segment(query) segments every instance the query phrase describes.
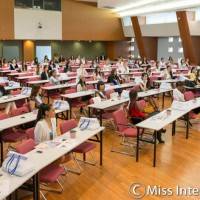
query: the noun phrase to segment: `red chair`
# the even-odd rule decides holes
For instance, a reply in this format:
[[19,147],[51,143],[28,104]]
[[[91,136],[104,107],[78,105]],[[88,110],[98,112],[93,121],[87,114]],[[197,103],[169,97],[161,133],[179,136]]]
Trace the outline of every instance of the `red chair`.
[[[42,184],[47,184],[58,183],[59,187],[60,185],[60,189],[59,191],[52,189],[48,188],[47,190],[49,191],[56,192],[61,192],[63,191],[63,187],[59,180],[59,179],[64,172],[64,168],[54,163],[51,164],[43,169],[39,172],[39,179]],[[29,139],[19,144],[16,148],[16,152],[20,153],[21,154],[25,154],[31,151],[35,148],[35,144],[34,140],[30,139]],[[46,200],[46,198],[41,190],[40,193],[45,200]]]
[[16,116],[24,114],[29,112],[29,109],[28,108],[24,106],[25,107],[22,107],[12,110],[10,115],[13,117]]
[[[73,101],[71,103],[71,107],[74,108],[80,108],[78,109],[83,108],[88,104],[86,102],[82,102],[80,98],[78,99],[73,99]],[[76,93],[77,92],[76,88],[71,88],[66,90],[65,89],[65,94],[69,94]],[[76,118],[76,114],[73,112],[74,117]]]
[[[79,145],[79,146],[72,150],[72,152],[76,153],[83,154],[83,160],[79,160],[74,157],[75,160],[80,170],[79,174],[80,172],[81,174],[82,169],[78,163],[77,161],[79,161],[89,164],[94,165],[97,163],[95,162],[91,163],[91,162],[86,161],[86,153],[90,153],[93,159],[93,154],[92,156],[91,152],[95,147],[96,149],[96,145],[93,143],[89,142],[85,142]],[[70,119],[72,120],[63,121],[60,125],[61,134],[63,134],[70,131],[72,129],[77,127],[77,123],[74,119]]]
[[[17,129],[8,128],[10,129],[3,130],[0,135],[1,152],[1,163],[3,160],[3,144],[6,143],[15,143],[22,140],[27,138],[26,134],[22,131]],[[3,120],[9,118],[9,116],[8,115],[3,113],[4,114],[0,114],[0,120]],[[0,122],[3,123],[3,121]],[[9,146],[10,148],[10,145]]]
[[25,135],[26,134],[28,139],[33,139],[33,141],[35,137],[34,136],[34,131],[35,127],[31,128],[30,128],[25,131]]
[[[129,139],[132,138],[136,138],[137,136],[137,129],[131,125],[129,123],[128,119],[127,119],[125,111],[121,109],[118,110],[113,113],[113,115],[114,123],[118,134],[121,138],[122,136],[122,144],[126,146],[131,146],[132,143],[129,142]],[[111,151],[114,152],[132,156],[134,154],[127,153],[129,152],[114,150],[112,146],[112,148]]]
[[[185,92],[184,95],[185,101],[189,101],[195,99],[195,96],[193,92],[189,91]],[[189,114],[189,118],[192,119],[197,119],[198,117],[197,113],[196,115],[192,110]]]
[[[47,92],[43,95],[48,96],[52,99],[55,100],[56,99],[60,99],[60,92],[56,91],[48,91],[48,95]],[[55,85],[51,83],[46,83],[45,82],[44,87],[53,86]]]

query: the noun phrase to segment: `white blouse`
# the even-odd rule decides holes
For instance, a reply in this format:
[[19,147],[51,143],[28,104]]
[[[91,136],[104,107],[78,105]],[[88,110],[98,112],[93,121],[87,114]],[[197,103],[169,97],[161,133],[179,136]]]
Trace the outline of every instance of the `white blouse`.
[[34,135],[36,144],[38,144],[42,142],[47,141],[51,139],[51,135],[52,135],[52,139],[53,139],[57,136],[56,125],[56,118],[52,118],[51,121],[52,131],[49,127],[45,119],[43,119],[37,122],[34,132]]
[[184,94],[180,92],[176,87],[173,91],[173,98],[174,100],[184,102],[185,101]]

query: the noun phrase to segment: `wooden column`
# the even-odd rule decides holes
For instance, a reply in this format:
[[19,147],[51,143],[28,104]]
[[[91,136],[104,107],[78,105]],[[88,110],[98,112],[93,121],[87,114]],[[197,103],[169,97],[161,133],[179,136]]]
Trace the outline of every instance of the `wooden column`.
[[132,21],[133,28],[135,35],[135,39],[138,47],[139,53],[141,58],[147,57],[146,51],[143,38],[142,35],[141,29],[140,28],[139,21],[137,16],[133,16],[135,17],[131,17],[131,21]]
[[22,51],[23,57],[25,62],[29,61],[33,61],[33,60],[35,56],[35,42],[30,40],[27,40],[23,41],[23,53]]
[[182,42],[183,49],[184,53],[184,57],[189,59],[192,64],[197,64],[197,59],[196,59],[194,50],[192,40],[190,33],[188,22],[187,15],[186,11],[178,11],[176,12],[177,18],[179,29],[180,35]]

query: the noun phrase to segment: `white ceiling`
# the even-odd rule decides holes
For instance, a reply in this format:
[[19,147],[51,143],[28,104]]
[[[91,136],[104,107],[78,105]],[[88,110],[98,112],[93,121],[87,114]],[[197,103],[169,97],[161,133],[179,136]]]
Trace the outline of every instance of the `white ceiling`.
[[129,16],[144,15],[152,13],[161,12],[166,12],[170,11],[183,10],[191,8],[199,7],[200,5],[200,0],[78,0],[80,1],[93,2],[97,2],[99,8],[112,8],[122,16]]

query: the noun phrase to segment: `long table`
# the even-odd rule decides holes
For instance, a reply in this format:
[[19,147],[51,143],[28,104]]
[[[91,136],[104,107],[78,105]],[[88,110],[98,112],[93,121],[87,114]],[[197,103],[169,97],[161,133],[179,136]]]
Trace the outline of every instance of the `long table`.
[[[95,141],[100,143],[100,163],[102,166],[103,150],[102,151],[103,144],[102,135],[104,128],[105,127],[100,127],[99,129],[90,131],[91,130],[86,130],[82,131],[78,128],[74,129],[76,130],[76,138],[72,140],[69,136],[69,133],[66,133],[54,139],[54,141],[59,143],[60,144],[54,147],[48,148],[42,150],[42,153],[38,153],[38,148],[37,148],[26,154],[25,155],[32,164],[34,170],[30,173],[23,177],[11,176],[0,169],[1,176],[0,179],[2,178],[6,179],[9,185],[9,189],[0,193],[0,199],[3,199],[9,196],[29,180],[33,177],[33,187],[32,185],[33,193],[33,198],[34,200],[38,200],[40,199],[39,178],[39,172],[47,166],[49,165],[61,157],[72,151],[75,148],[84,142],[98,134],[100,134],[100,139],[101,140]],[[0,190],[1,192],[1,187]]]
[[[32,112],[31,112],[16,116],[5,119],[0,121],[0,132],[2,132],[4,130],[15,127],[21,125],[31,122],[35,121],[37,118],[37,110],[36,110]],[[56,116],[60,113],[67,112],[66,116],[68,116],[68,112],[69,108],[67,108],[63,110],[58,109],[56,110],[55,111]],[[3,144],[1,141],[1,164],[3,161]]]
[[[163,128],[172,123],[172,136],[174,136],[176,131],[176,120],[184,116],[185,116],[186,122],[187,122],[186,127],[186,139],[190,138],[189,137],[189,112],[190,112],[196,108],[200,107],[200,98],[199,98],[195,101],[193,100],[185,102],[179,102],[181,106],[180,108],[168,108],[171,110],[171,114],[167,114],[168,110],[165,110],[156,115],[149,118],[141,122],[136,125],[137,129],[137,138],[136,157],[136,162],[140,161],[139,160],[139,145],[140,141],[148,142],[153,144],[154,146],[154,150],[153,165],[155,168],[156,164],[156,145],[157,133]],[[140,138],[140,129],[150,129],[154,131],[154,140],[152,141],[147,141],[144,139]]]
[[[88,106],[89,110],[89,114],[90,116],[90,111],[92,109],[90,108],[101,111],[99,113],[100,124],[102,125],[102,115],[104,111],[105,110],[109,108],[110,108],[121,105],[122,104],[129,102],[129,98],[118,98],[120,99],[112,100],[108,100],[102,101],[98,103],[92,104]],[[165,93],[171,91],[171,89],[154,89],[143,92],[138,92],[138,96],[139,98],[143,98],[152,96],[156,95],[163,94],[163,98]],[[164,101],[163,99],[163,103],[164,105]]]

